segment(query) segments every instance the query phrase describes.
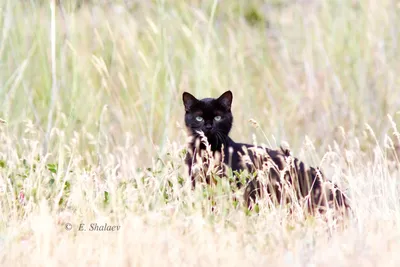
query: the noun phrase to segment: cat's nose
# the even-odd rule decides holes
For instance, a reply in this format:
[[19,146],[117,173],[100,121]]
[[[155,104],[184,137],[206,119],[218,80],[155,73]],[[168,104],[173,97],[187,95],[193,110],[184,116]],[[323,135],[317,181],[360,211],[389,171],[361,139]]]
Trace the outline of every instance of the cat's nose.
[[206,123],[205,128],[208,130],[212,129],[213,125],[212,127],[212,124],[207,124]]

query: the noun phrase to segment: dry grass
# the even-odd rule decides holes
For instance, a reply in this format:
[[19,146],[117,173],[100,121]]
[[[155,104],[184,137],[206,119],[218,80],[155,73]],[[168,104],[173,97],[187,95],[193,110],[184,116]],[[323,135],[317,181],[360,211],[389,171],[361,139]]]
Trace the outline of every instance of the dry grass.
[[[400,133],[398,129],[400,104],[399,89],[400,56],[399,42],[400,2],[392,0],[342,1],[283,1],[115,1],[111,3],[75,1],[64,1],[63,6],[50,5],[47,1],[0,1],[0,265],[5,266],[192,266],[380,266],[399,266],[400,258],[395,251],[400,251],[399,152]],[[247,213],[230,200],[231,192],[225,182],[214,188],[202,188],[192,191],[183,164],[186,136],[183,127],[182,91],[189,91],[198,97],[215,96],[228,89],[234,92],[233,110],[235,121],[232,137],[237,141],[265,143],[272,147],[288,142],[294,154],[310,164],[319,166],[351,196],[354,213],[344,228],[332,218],[314,217],[303,218],[301,211],[288,215],[286,208],[261,208],[259,214]],[[90,223],[119,225],[119,231],[109,232],[78,231],[82,222],[88,228]],[[216,200],[217,212],[210,213],[209,195]],[[71,231],[64,229],[71,222]]]

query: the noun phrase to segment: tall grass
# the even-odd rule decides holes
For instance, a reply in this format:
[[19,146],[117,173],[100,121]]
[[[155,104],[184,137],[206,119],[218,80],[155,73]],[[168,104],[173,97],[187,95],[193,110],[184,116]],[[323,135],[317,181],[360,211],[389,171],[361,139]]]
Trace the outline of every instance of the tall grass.
[[[354,266],[398,266],[400,207],[399,198],[400,136],[398,127],[400,106],[399,53],[400,5],[394,0],[347,1],[283,1],[91,1],[22,1],[0,0],[0,263],[4,266],[102,266],[113,264],[124,266]],[[213,188],[191,189],[183,162],[186,140],[183,118],[182,91],[188,91],[199,97],[218,96],[228,89],[233,91],[234,126],[231,137],[236,141],[265,143],[273,148],[287,142],[294,154],[310,164],[319,166],[350,195],[354,213],[344,228],[333,218],[304,217],[300,211],[290,214],[282,207],[261,207],[259,214],[244,212],[241,197],[238,203],[231,201],[233,193],[225,181]],[[79,231],[79,224],[106,223],[122,227],[116,232]],[[211,195],[217,208],[211,213]],[[64,229],[67,222],[73,226],[71,230]]]

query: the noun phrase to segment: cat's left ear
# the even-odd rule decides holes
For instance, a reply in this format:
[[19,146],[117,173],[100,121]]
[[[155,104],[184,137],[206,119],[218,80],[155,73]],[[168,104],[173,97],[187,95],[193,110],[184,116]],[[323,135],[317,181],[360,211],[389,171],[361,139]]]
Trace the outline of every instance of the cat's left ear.
[[194,96],[189,93],[185,92],[184,92],[182,96],[183,101],[185,108],[186,112],[187,110],[188,112],[193,105],[195,103],[198,101]]
[[231,109],[232,99],[233,101],[233,95],[231,91],[227,91],[221,95],[218,99],[218,101],[222,104],[229,110]]

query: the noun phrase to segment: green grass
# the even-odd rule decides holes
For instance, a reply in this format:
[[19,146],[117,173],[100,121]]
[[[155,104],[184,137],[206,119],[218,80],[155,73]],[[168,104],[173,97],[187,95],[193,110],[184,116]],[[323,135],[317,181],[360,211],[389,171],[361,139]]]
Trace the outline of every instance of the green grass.
[[[400,208],[399,195],[400,117],[400,60],[399,47],[400,5],[395,1],[317,1],[260,0],[248,1],[63,1],[62,6],[52,5],[53,1],[24,1],[0,0],[0,266],[104,266],[112,264],[123,266],[351,266],[356,263],[366,266],[398,266]],[[274,149],[286,141],[294,154],[310,164],[319,166],[351,196],[354,214],[345,228],[330,217],[305,218],[300,211],[289,214],[285,208],[262,205],[258,214],[244,212],[240,191],[232,192],[224,179],[216,187],[191,190],[183,160],[186,142],[181,94],[186,90],[197,97],[215,97],[227,90],[233,90],[234,125],[231,136],[235,141],[265,143]],[[118,232],[79,232],[79,224],[105,223],[122,226]],[[238,196],[239,204],[231,201],[233,193]],[[65,230],[65,223],[72,223],[72,231]],[[216,212],[211,212],[211,204],[216,205]]]

